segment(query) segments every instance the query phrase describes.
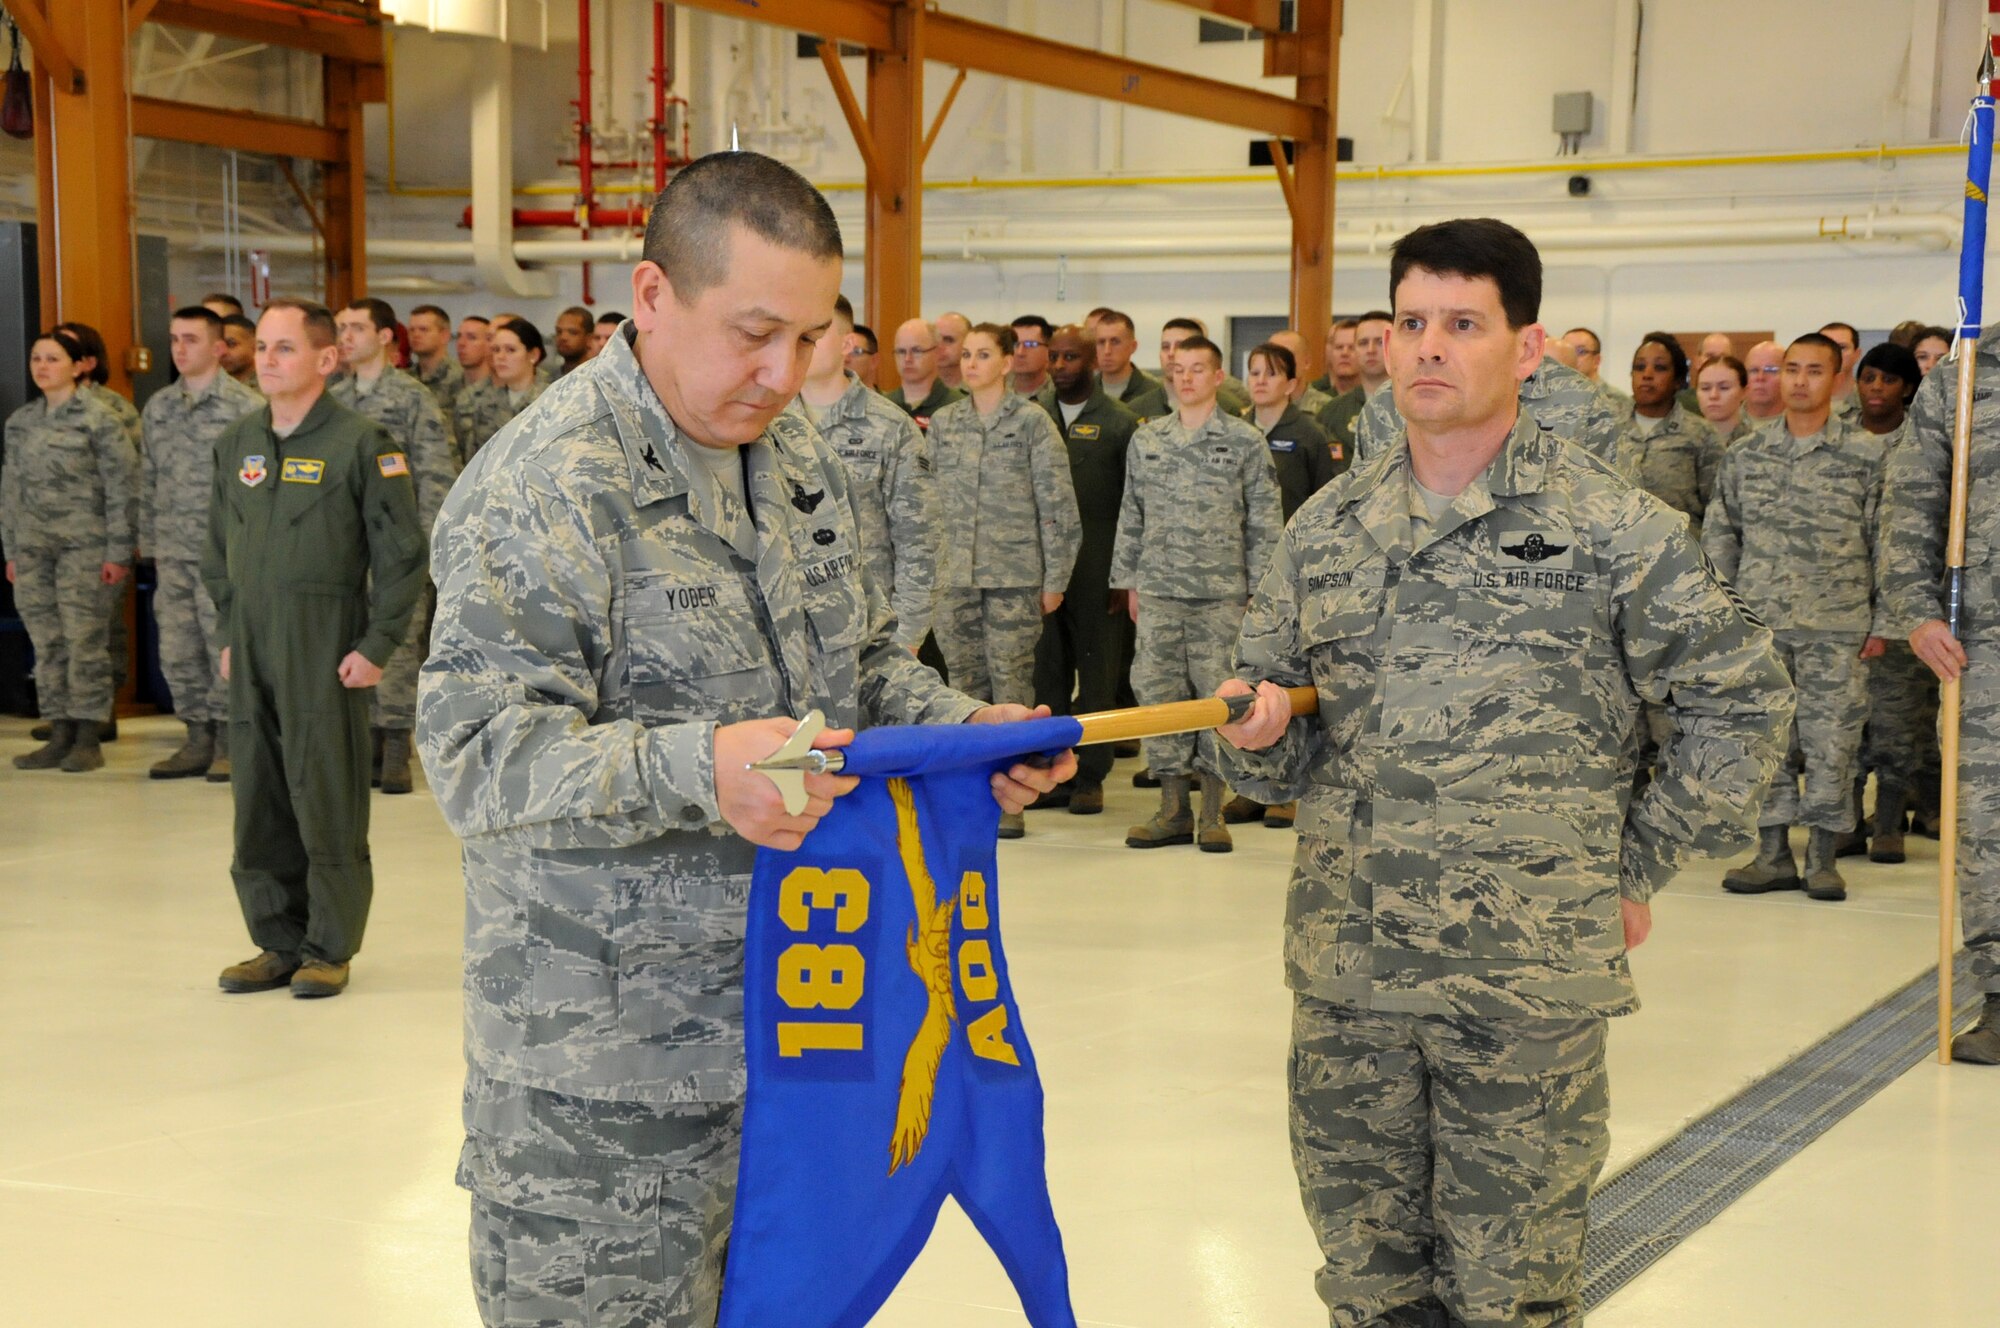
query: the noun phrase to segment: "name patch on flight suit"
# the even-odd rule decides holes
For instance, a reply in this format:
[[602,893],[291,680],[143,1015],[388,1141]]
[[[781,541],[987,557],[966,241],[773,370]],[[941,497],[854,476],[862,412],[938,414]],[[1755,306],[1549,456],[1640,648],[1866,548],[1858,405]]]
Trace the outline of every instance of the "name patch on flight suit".
[[326,464],[324,460],[308,459],[288,459],[283,462],[281,477],[282,482],[317,484],[322,482]]
[[377,460],[379,471],[385,477],[408,476],[410,472],[405,453],[378,454]]
[[1271,451],[1286,454],[1295,452],[1297,445],[1295,441],[1289,440],[1279,440],[1273,439],[1268,441],[1268,445]]
[[1071,427],[1070,437],[1081,440],[1093,440],[1099,438],[1101,434],[1101,426],[1093,424],[1076,424]]

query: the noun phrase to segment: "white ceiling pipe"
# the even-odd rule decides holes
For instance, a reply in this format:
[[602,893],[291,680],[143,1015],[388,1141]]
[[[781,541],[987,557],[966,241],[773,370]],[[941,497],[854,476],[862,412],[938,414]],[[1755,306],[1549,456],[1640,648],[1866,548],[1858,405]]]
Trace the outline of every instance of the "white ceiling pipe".
[[[1905,214],[1874,217],[1822,217],[1610,224],[1578,227],[1525,228],[1541,249],[1552,251],[1640,248],[1678,248],[1823,242],[1920,241],[1942,249],[1958,242],[1958,219],[1942,214]],[[938,263],[1044,259],[1282,257],[1290,254],[1289,234],[1277,231],[1233,236],[1114,236],[1084,240],[1040,236],[939,238],[925,243],[924,258]],[[514,240],[511,251],[516,262],[638,261],[644,238],[622,234],[588,240]],[[369,239],[367,257],[382,262],[473,263],[475,246],[468,240]],[[1335,253],[1357,255],[1382,254],[1397,231],[1336,234]],[[309,255],[314,251],[310,236],[244,236],[243,247],[286,255]],[[226,242],[220,235],[176,237],[188,247],[218,253]]]
[[510,298],[535,299],[551,297],[557,288],[553,273],[522,270],[511,247],[513,185],[512,172],[512,47],[504,41],[481,45],[470,96],[472,239],[473,259],[483,283],[497,295]]

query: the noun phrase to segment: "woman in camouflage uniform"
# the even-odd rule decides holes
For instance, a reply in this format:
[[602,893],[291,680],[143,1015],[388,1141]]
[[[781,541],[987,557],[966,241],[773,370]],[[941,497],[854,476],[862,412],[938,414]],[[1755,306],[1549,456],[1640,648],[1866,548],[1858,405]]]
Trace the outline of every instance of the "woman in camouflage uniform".
[[493,325],[489,349],[490,381],[461,394],[455,412],[454,427],[466,463],[509,422],[534,402],[549,383],[538,374],[546,353],[539,329],[519,318],[505,318]]
[[41,749],[15,758],[16,768],[85,771],[102,767],[98,726],[110,717],[114,686],[107,656],[107,609],[112,589],[128,576],[133,555],[138,473],[138,456],[118,419],[79,389],[77,369],[86,352],[74,336],[57,330],[36,340],[31,350],[30,372],[43,397],[21,407],[6,421],[4,469],[0,469],[0,543],[6,548],[6,575],[15,588],[16,606],[33,643],[41,708],[53,721],[50,739]]

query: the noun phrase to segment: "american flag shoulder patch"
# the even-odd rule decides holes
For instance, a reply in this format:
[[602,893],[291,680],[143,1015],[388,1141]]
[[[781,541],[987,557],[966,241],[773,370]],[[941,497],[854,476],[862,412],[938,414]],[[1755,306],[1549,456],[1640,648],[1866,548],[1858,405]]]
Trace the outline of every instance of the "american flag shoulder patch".
[[399,452],[378,455],[377,461],[380,472],[385,477],[409,476],[409,471],[406,454]]

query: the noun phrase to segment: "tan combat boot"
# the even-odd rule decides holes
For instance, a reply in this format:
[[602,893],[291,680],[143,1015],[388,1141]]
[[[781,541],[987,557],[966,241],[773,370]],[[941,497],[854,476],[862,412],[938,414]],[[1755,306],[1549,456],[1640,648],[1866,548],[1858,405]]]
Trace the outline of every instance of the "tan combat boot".
[[306,958],[292,976],[290,982],[291,994],[297,998],[318,998],[336,996],[348,986],[350,967],[348,963],[334,963],[314,958]]
[[72,773],[94,771],[102,768],[104,764],[100,746],[101,738],[99,727],[88,721],[72,721],[72,727],[75,733],[75,740],[60,762],[60,767],[63,771]]
[[247,993],[271,990],[286,986],[300,966],[299,958],[265,949],[255,958],[226,967],[219,976],[218,984],[223,991],[231,993]]
[[1841,832],[1813,827],[1809,831],[1804,882],[1806,894],[1814,900],[1839,902],[1847,898],[1846,884],[1837,866],[1837,847]]
[[1203,853],[1227,853],[1233,851],[1233,840],[1224,822],[1224,805],[1228,795],[1227,786],[1219,776],[1203,772],[1200,776],[1200,810],[1197,827],[1197,845]]
[[1959,1062],[1988,1065],[2000,1064],[2000,993],[1989,993],[1985,995],[1981,1016],[1974,1026],[1956,1037],[1951,1044],[1952,1059]]
[[1222,819],[1227,824],[1236,824],[1253,822],[1262,820],[1266,812],[1266,806],[1244,795],[1238,795],[1226,803],[1222,809]]
[[1190,781],[1186,775],[1163,775],[1160,780],[1161,800],[1159,809],[1151,819],[1143,824],[1129,828],[1125,841],[1128,847],[1144,849],[1192,843],[1194,835],[1194,823],[1189,801]]
[[1287,829],[1295,827],[1297,801],[1278,804],[1272,804],[1266,808],[1263,818],[1263,823],[1266,828],[1277,829]]
[[1104,808],[1104,796],[1102,783],[1078,784],[1071,791],[1067,806],[1068,812],[1073,815],[1092,815],[1101,814]]
[[383,731],[383,738],[379,787],[384,794],[407,794],[414,791],[410,767],[412,734],[410,730],[388,729]]
[[1878,788],[1877,804],[1873,819],[1873,832],[1868,855],[1871,862],[1886,864],[1897,864],[1906,861],[1905,833],[1906,794],[1900,789],[1882,790]]
[[186,778],[205,775],[213,759],[214,740],[211,726],[207,722],[187,721],[187,737],[180,748],[171,755],[148,769],[150,778],[158,780]]
[[60,766],[75,742],[77,725],[69,720],[54,720],[48,727],[48,734],[44,746],[13,758],[15,768],[23,770],[52,769]]
[[1726,872],[1722,882],[1724,890],[1740,894],[1754,894],[1801,888],[1797,865],[1789,844],[1789,826],[1767,826],[1761,828],[1758,853],[1752,862]]
[[1002,812],[996,838],[1009,840],[1022,839],[1025,834],[1025,822],[1023,813],[1011,812]]
[[230,728],[226,722],[218,722],[212,726],[214,756],[206,772],[206,781],[210,783],[229,783],[231,778],[231,761],[228,741]]

